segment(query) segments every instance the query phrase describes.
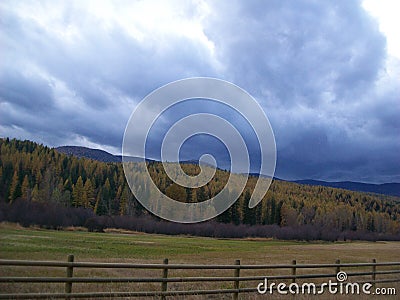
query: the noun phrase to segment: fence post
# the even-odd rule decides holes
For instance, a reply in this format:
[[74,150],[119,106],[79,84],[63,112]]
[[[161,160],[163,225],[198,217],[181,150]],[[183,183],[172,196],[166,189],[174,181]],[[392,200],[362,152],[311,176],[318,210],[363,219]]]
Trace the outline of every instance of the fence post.
[[[340,261],[338,258],[335,263],[337,264],[336,269],[336,276],[340,271]],[[336,277],[336,281],[338,281],[337,276],[334,277]]]
[[[65,285],[65,293],[67,294],[71,294],[72,290],[72,282],[66,282]],[[67,266],[66,273],[66,277],[68,278],[72,278],[73,276],[73,266]],[[74,261],[74,255],[68,255],[68,263],[73,263]],[[70,297],[68,296],[66,296],[66,299],[70,299]]]
[[376,258],[372,259],[372,264],[373,262],[372,269],[372,283],[374,288],[375,288],[376,272],[376,259],[374,259]]
[[296,281],[296,277],[295,279],[296,273],[296,260],[292,260],[292,266],[293,264],[292,271],[292,276],[294,276],[292,280],[292,283],[295,283]]
[[[163,263],[165,266],[165,268],[163,268],[163,273],[162,277],[163,279],[167,279],[168,277],[168,262],[169,262],[168,258],[165,258],[163,262]],[[168,282],[166,281],[162,281],[161,286],[161,290],[162,292],[166,292],[167,290],[167,286]],[[165,295],[161,295],[161,299],[164,300],[166,299],[166,297]]]
[[[239,267],[234,269],[234,277],[238,278],[238,279],[234,281],[234,289],[238,289],[237,290],[239,289],[240,278],[239,280],[240,275],[240,260],[236,260],[235,263],[235,265],[238,265]],[[238,300],[239,292],[239,291],[235,292],[234,291],[233,298],[234,300]]]

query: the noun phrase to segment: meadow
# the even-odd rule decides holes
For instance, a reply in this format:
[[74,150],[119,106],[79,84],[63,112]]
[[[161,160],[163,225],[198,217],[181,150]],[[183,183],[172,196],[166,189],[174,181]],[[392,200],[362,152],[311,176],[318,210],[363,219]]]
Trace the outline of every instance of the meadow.
[[165,258],[177,263],[232,263],[236,259],[241,259],[243,264],[261,263],[265,264],[276,263],[288,263],[295,259],[300,263],[329,263],[339,259],[343,262],[369,262],[373,257],[379,261],[400,261],[400,242],[387,242],[383,241],[373,242],[354,241],[344,242],[319,242],[287,241],[267,239],[219,239],[199,237],[159,235],[117,230],[110,230],[105,233],[97,233],[75,230],[65,231],[48,230],[37,228],[24,228],[14,224],[4,223],[0,225],[0,258],[5,259],[65,260],[68,254],[74,254],[77,261],[118,261],[160,262]]

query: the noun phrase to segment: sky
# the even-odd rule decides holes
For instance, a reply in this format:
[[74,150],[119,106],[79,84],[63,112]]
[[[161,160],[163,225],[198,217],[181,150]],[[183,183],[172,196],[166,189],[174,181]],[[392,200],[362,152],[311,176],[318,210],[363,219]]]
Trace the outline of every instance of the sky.
[[[268,117],[276,138],[277,162],[275,176],[285,179],[313,179],[333,181],[347,180],[376,183],[400,182],[400,81],[400,35],[396,31],[400,26],[400,19],[394,14],[400,10],[400,4],[397,0],[331,1],[302,0],[240,1],[148,1],[0,1],[0,136],[31,140],[51,146],[78,145],[103,149],[115,154],[121,153],[122,137],[131,113],[140,101],[153,90],[172,81],[195,76],[213,77],[229,81],[243,88],[257,100]],[[201,150],[213,146],[221,161],[227,157],[222,144],[200,136],[183,147],[185,158],[200,155]],[[167,113],[161,129],[190,108],[182,107]],[[258,148],[252,145],[250,132],[249,152],[257,154]],[[214,111],[230,113],[226,109],[215,106]],[[212,106],[194,105],[191,109],[206,107]],[[242,126],[243,135],[250,131]],[[163,130],[154,130],[157,141],[157,134]]]

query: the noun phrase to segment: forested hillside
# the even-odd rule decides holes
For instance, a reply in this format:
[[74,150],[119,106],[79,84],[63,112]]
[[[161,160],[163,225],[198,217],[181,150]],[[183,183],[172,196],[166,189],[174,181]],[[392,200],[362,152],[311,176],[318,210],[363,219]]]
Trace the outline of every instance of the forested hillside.
[[[85,212],[85,222],[98,216],[126,216],[128,221],[148,214],[133,196],[126,182],[121,163],[108,163],[62,154],[53,149],[28,141],[10,140],[6,138],[0,140],[0,198],[2,211],[1,219],[10,219],[12,207],[26,208],[28,204],[40,207],[39,211],[49,209],[68,210],[68,214]],[[275,180],[261,203],[251,210],[247,207],[257,177],[250,177],[244,192],[238,201],[215,221],[224,223],[256,225],[272,225],[311,232],[315,232],[315,238],[323,238],[323,233],[341,232],[376,233],[396,236],[400,236],[400,207],[399,198],[350,191],[325,187],[303,185]],[[218,193],[223,187],[230,173],[219,169],[210,183],[198,189],[187,189],[172,183],[165,173],[160,162],[148,162],[148,168],[152,177],[160,189],[166,194],[179,201],[189,202],[204,201]],[[188,174],[196,174],[199,166],[187,164],[182,166]]]
[[105,162],[121,162],[121,157],[116,156],[109,153],[105,151],[97,149],[93,149],[79,146],[63,146],[55,148],[58,152],[63,153],[67,155],[73,155],[78,157],[93,159],[98,161]]

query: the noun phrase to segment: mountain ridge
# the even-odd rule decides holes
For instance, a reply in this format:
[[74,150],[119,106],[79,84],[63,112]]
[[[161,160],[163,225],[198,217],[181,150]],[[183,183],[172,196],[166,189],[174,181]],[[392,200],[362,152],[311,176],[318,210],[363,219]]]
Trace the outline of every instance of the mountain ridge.
[[71,155],[76,156],[80,158],[82,157],[91,159],[103,162],[119,162],[123,161],[119,157],[108,152],[100,149],[96,149],[80,146],[61,146],[54,149],[58,151],[59,152],[67,155]]
[[[362,192],[381,194],[386,195],[400,197],[400,183],[395,182],[378,184],[366,183],[350,181],[336,181],[332,182],[312,179],[288,180],[277,178],[273,179],[314,186],[322,186]],[[80,146],[61,146],[54,149],[60,152],[69,155],[74,155],[74,156],[87,158],[103,162],[122,162],[122,155],[114,155],[106,151],[100,149],[96,149]],[[142,159],[138,157],[130,157],[130,161],[141,161]],[[193,163],[197,160],[190,160],[188,161],[184,161],[181,163]],[[250,176],[264,176],[256,173],[251,173]],[[146,159],[146,161],[155,161],[150,159]]]
[[295,183],[316,186],[323,186],[327,187],[338,188],[355,191],[364,192],[368,192],[388,195],[400,197],[400,183],[393,182],[391,183],[374,184],[368,183],[357,182],[349,181],[335,181],[333,182],[317,180],[309,179],[302,180],[298,180],[290,181]]
[[[104,150],[99,149],[95,149],[81,146],[59,146],[54,149],[61,153],[68,155],[73,155],[80,158],[85,158],[92,159],[97,161],[109,163],[110,162],[122,162],[122,155],[114,155]],[[125,156],[126,160],[137,162],[142,161],[142,158],[138,157],[130,156]],[[152,159],[146,159],[146,161],[153,161]]]

